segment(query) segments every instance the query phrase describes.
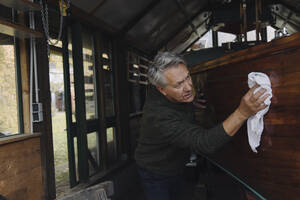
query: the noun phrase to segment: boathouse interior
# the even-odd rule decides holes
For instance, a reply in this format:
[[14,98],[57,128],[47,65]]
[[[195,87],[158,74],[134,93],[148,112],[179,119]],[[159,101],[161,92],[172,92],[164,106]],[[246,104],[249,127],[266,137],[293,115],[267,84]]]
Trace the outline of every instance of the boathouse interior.
[[140,133],[139,128],[148,87],[147,70],[158,51],[169,51],[181,55],[187,62],[195,88],[203,90],[208,101],[208,108],[196,113],[196,118],[203,127],[210,128],[227,117],[233,110],[248,87],[247,74],[253,71],[262,71],[270,76],[274,95],[270,109],[265,119],[265,127],[258,153],[253,153],[248,144],[246,123],[228,146],[212,155],[198,155],[193,164],[186,167],[186,199],[216,200],[221,199],[241,200],[276,199],[299,199],[300,193],[300,125],[300,100],[300,0],[116,0],[0,0],[0,195],[9,200],[53,200],[82,199],[145,200],[136,169],[134,153]]

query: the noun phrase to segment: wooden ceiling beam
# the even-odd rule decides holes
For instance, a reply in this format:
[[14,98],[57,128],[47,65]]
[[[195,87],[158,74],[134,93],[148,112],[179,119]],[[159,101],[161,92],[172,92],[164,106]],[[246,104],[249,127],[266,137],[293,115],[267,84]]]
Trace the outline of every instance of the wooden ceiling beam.
[[[92,26],[99,29],[104,32],[108,34],[115,34],[118,32],[115,28],[101,20],[90,14],[75,6],[71,3],[70,7],[71,13],[72,14],[71,17],[78,19],[80,20],[78,21],[84,21],[82,22],[88,23]],[[48,3],[52,5],[58,6],[58,4],[57,0],[47,0]]]
[[179,9],[184,15],[187,20],[188,22],[189,20],[189,24],[193,30],[193,32],[197,35],[199,35],[195,26],[192,21],[190,16],[187,12],[181,0],[174,0]]
[[160,0],[155,0],[153,1],[140,12],[131,20],[130,21],[130,22],[125,25],[120,32],[120,34],[125,34],[131,30],[136,24],[150,12],[151,12],[153,8],[154,8],[159,4]]
[[98,3],[99,4],[88,13],[91,15],[92,15],[104,4],[106,0],[102,0],[102,1]]
[[199,11],[188,20],[185,21],[182,25],[183,26],[178,27],[174,32],[170,33],[168,37],[163,41],[161,43],[156,49],[155,51],[158,51],[159,50],[163,47],[168,44],[168,42],[172,40],[183,30],[188,26],[190,26],[190,22],[191,22],[198,17],[201,13],[206,11],[206,9],[200,9]]

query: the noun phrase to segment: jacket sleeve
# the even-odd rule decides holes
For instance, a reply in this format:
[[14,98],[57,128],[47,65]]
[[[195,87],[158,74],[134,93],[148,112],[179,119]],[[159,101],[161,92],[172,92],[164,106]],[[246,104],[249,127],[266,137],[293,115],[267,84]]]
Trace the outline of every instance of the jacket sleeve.
[[165,141],[167,141],[170,145],[174,145],[181,148],[189,148],[197,153],[203,153],[208,154],[213,153],[233,138],[227,134],[224,129],[222,124],[219,124],[213,128],[209,129],[205,129],[196,124],[193,123],[186,120],[181,119],[175,115],[166,114],[162,114],[159,118],[154,124],[159,131],[163,134],[161,138]]

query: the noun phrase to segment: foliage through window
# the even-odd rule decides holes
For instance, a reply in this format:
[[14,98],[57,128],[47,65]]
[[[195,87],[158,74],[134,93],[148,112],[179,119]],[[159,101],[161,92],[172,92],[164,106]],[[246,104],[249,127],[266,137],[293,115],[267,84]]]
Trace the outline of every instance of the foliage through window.
[[1,112],[0,113],[0,136],[3,136],[17,133],[21,130],[19,130],[18,101],[17,83],[17,78],[15,60],[15,48],[13,38],[1,34],[0,51],[0,108]]

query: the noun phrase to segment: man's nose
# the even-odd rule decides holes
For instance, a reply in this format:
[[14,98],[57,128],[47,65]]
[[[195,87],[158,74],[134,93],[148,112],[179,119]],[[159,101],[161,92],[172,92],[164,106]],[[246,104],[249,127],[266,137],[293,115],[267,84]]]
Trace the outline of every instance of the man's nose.
[[187,80],[187,81],[184,82],[184,91],[191,91],[192,89],[192,82]]

